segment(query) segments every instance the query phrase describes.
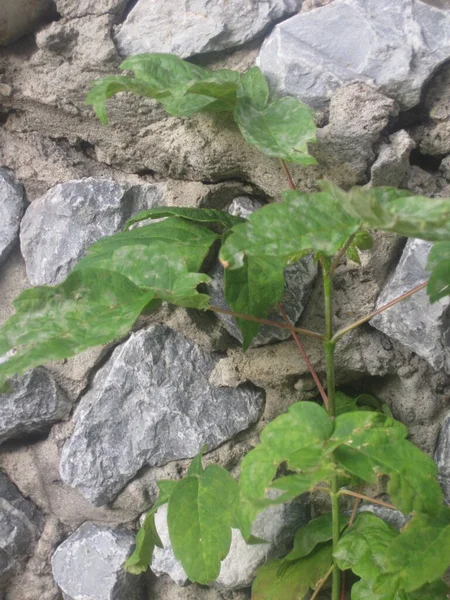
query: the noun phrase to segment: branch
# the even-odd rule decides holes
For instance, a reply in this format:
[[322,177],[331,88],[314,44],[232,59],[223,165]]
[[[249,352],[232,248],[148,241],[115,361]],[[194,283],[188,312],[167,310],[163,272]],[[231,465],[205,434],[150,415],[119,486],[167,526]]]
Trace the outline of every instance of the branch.
[[212,305],[208,307],[208,310],[221,314],[223,314],[249,321],[255,322],[284,329],[321,340],[323,339],[323,335],[319,333],[296,327],[279,322],[260,318],[240,313],[234,312],[230,310],[217,307]]
[[317,585],[313,594],[310,599],[311,600],[315,600],[323,586],[326,582],[332,573],[335,568],[335,567],[334,563],[327,572],[322,579],[320,579]]
[[329,268],[327,273],[328,277],[331,277],[343,257],[344,256],[354,240],[356,236],[359,231],[359,230],[350,236],[345,244],[337,254],[331,264]]
[[[292,336],[296,344],[300,351],[304,360],[317,386],[326,408],[328,411],[328,398],[320,381],[314,368],[304,347],[300,341],[295,331],[292,331]],[[291,325],[288,317],[283,306],[280,302],[278,306],[280,311],[280,312],[287,325]]]
[[281,163],[285,172],[287,178],[289,183],[289,185],[292,190],[296,190],[297,189],[295,183],[294,183],[291,175],[287,165],[285,161],[281,159]]
[[333,337],[331,341],[335,343],[336,342],[347,333],[361,325],[369,321],[374,317],[407,298],[427,287],[429,281],[426,281],[398,297],[369,314],[348,326],[343,328],[337,332]]
[[390,504],[362,494],[345,489],[341,489],[338,493],[340,495],[346,495],[361,499],[361,500],[365,500],[371,503],[386,507],[390,509],[396,510],[396,507]]

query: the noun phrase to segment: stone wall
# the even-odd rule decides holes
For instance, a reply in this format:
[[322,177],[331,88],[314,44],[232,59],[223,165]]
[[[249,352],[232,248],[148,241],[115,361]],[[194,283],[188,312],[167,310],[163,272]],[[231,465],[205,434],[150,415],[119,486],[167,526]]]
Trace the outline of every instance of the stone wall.
[[[185,2],[170,0],[15,0],[0,7],[0,246],[0,324],[13,313],[12,299],[27,286],[59,283],[92,242],[119,230],[131,214],[145,207],[166,205],[229,209],[245,216],[259,204],[277,200],[286,184],[278,162],[265,157],[244,143],[233,123],[221,117],[203,116],[180,120],[167,116],[155,102],[122,94],[109,102],[110,126],[101,126],[84,102],[90,81],[117,71],[122,57],[139,52],[173,52],[206,66],[245,69],[257,62],[268,76],[274,94],[292,94],[304,100],[317,111],[318,142],[311,150],[318,160],[317,167],[292,167],[293,178],[300,189],[312,190],[319,178],[328,178],[347,188],[356,184],[399,186],[420,194],[450,197],[450,44],[450,12],[447,0],[224,0]],[[270,545],[246,547],[235,531],[231,554],[224,562],[220,577],[210,588],[190,585],[168,546],[155,555],[154,575],[127,576],[120,567],[131,548],[139,519],[155,499],[157,479],[181,477],[193,455],[207,442],[206,462],[219,462],[237,475],[240,458],[256,442],[261,428],[296,400],[315,398],[314,384],[293,343],[267,330],[245,355],[239,347],[234,323],[199,312],[166,306],[139,321],[126,339],[57,363],[48,364],[14,380],[12,395],[0,395],[0,596],[1,600],[245,600],[256,565],[282,551],[291,540],[293,525],[307,521],[312,510],[308,499],[265,516],[255,529]],[[430,306],[424,291],[345,338],[337,348],[338,385],[372,394],[389,405],[395,417],[408,425],[412,440],[438,460],[443,488],[450,502],[450,334],[448,301]],[[362,253],[361,267],[349,260],[336,270],[335,327],[343,326],[426,279],[427,243],[378,234],[374,249]],[[315,330],[323,328],[321,289],[313,264],[307,259],[286,272],[286,301],[299,325]],[[305,338],[305,346],[320,376],[325,375],[320,343]],[[223,303],[222,273],[216,269],[211,293]],[[167,543],[164,512],[158,512],[158,528]]]

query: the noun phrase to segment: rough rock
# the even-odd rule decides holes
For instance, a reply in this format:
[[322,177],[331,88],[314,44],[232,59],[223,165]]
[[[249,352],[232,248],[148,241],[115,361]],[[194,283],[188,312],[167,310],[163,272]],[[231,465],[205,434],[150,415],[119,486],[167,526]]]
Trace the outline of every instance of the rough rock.
[[423,154],[436,155],[444,155],[450,153],[450,65],[446,64],[435,76],[430,84],[425,97],[425,107],[428,113],[429,118],[424,125],[418,128],[421,134],[420,149]]
[[107,13],[116,14],[120,15],[126,6],[128,0],[77,0],[77,2],[73,2],[73,0],[55,0],[56,7],[59,14],[64,18],[78,18],[95,15],[99,15]]
[[12,2],[2,2],[0,9],[0,46],[5,46],[12,43],[22,36],[32,31],[48,17],[53,13],[53,4],[52,0],[15,0]]
[[22,497],[18,490],[11,482],[4,473],[0,472],[0,529],[1,533],[0,540],[0,592],[4,590],[9,580],[23,568],[26,561],[32,553],[39,538],[43,523],[42,516],[34,505],[29,501]]
[[308,12],[303,12],[279,24],[265,41],[261,50],[258,61],[261,68],[271,80],[279,94],[297,96],[315,108],[324,108],[333,90],[347,82],[358,81],[375,84],[385,94],[397,100],[403,109],[410,108],[419,102],[423,85],[442,63],[450,57],[450,13],[437,7],[415,0],[337,0],[325,6]]
[[[284,270],[286,285],[282,300],[286,313],[292,323],[296,323],[302,313],[310,294],[317,272],[317,267],[311,254]],[[212,304],[221,308],[230,309],[225,299],[224,286],[224,268],[218,263],[211,273],[212,281],[207,285]],[[268,326],[262,326],[260,331],[251,344],[252,347],[264,345],[274,341],[286,340],[290,337],[290,331]],[[255,210],[261,207],[261,203],[254,201],[249,198],[240,197],[234,199],[229,209],[230,214],[247,218]],[[219,319],[231,335],[241,342],[243,338],[234,318],[227,315],[218,314]],[[284,322],[278,311],[275,310],[269,314],[268,318],[275,321]]]
[[173,0],[139,0],[117,32],[116,40],[120,53],[125,56],[148,52],[161,52],[172,53],[185,57],[206,52],[217,51],[242,44],[253,39],[267,29],[271,24],[297,12],[301,6],[301,0],[268,0],[262,3],[256,0],[251,0],[244,3],[238,0],[217,0],[211,4],[208,0],[198,0],[182,5]]
[[389,137],[388,142],[383,142],[380,147],[378,156],[371,168],[371,186],[386,186],[399,187],[407,176],[409,168],[409,160],[411,151],[416,145],[414,141],[406,131],[400,130]]
[[6,440],[21,437],[25,434],[30,434],[45,431],[54,423],[67,417],[71,410],[71,404],[66,398],[48,371],[43,368],[37,368],[21,376],[14,377],[11,382],[12,393],[0,394],[0,444]]
[[235,389],[215,387],[208,381],[218,359],[179,333],[159,323],[134,334],[114,351],[110,360],[99,372],[94,380],[92,388],[84,397],[76,413],[76,424],[74,433],[63,449],[60,470],[63,481],[77,488],[95,505],[101,505],[111,501],[124,486],[144,466],[160,466],[173,460],[195,456],[205,443],[211,450],[248,427],[258,419],[263,403],[262,393],[252,388],[244,387]]
[[[372,319],[371,324],[390,337],[398,341],[411,351],[416,353],[427,361],[437,370],[443,370],[450,375],[450,340],[449,301],[445,298],[433,304],[429,302],[426,290],[422,290]],[[425,269],[428,254],[432,244],[423,240],[409,239],[406,245],[401,259],[395,273],[382,292],[377,302],[377,308],[383,305],[425,281],[428,275]]]
[[439,480],[447,503],[450,504],[450,413],[445,418],[442,425],[436,445],[434,457],[439,469]]
[[365,512],[369,512],[382,519],[390,525],[394,527],[399,530],[403,528],[408,520],[408,518],[399,511],[378,505],[374,504],[364,504],[358,509],[358,513]]
[[163,201],[163,194],[161,186],[157,184],[144,184],[140,186],[125,186],[109,180],[88,178],[58,184],[30,205],[22,221],[20,235],[22,253],[26,263],[28,278],[32,285],[56,284],[63,280],[88,247],[103,236],[111,235],[120,230],[131,215],[142,209],[160,205]]
[[[233,528],[231,545],[229,553],[222,562],[219,576],[211,585],[222,590],[236,590],[250,587],[254,577],[256,569],[267,560],[285,554],[288,550],[297,529],[308,521],[309,515],[309,507],[300,503],[293,503],[288,505],[279,505],[270,507],[258,516],[252,528],[253,535],[266,540],[266,544],[247,545],[239,530]],[[176,560],[171,547],[167,524],[167,504],[158,510],[155,520],[156,527],[164,546],[163,549],[155,549],[151,568],[154,573],[159,576],[165,573],[169,575],[173,581],[179,585],[186,585],[188,580],[181,564]]]
[[141,600],[145,599],[143,576],[137,576],[126,573],[123,569],[123,563],[131,552],[134,544],[134,537],[130,532],[106,527],[100,527],[91,523],[85,523],[73,534],[58,547],[52,558],[52,567],[54,579],[63,592],[65,600]]
[[4,262],[18,239],[20,223],[25,207],[25,202],[23,186],[17,183],[11,172],[6,169],[0,169],[0,264]]

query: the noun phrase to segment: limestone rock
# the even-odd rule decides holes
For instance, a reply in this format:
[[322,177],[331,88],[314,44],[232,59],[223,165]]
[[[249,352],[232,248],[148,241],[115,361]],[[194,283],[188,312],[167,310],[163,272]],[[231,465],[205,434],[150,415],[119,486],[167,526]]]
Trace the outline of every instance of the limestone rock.
[[446,64],[437,74],[432,81],[427,91],[425,98],[425,106],[430,117],[422,128],[420,147],[422,154],[438,155],[442,155],[450,153],[450,65]]
[[10,578],[22,569],[26,560],[31,554],[39,538],[43,523],[42,515],[32,503],[21,496],[18,490],[4,474],[0,471],[0,592],[4,590]]
[[142,209],[160,205],[164,199],[161,185],[146,184],[141,186],[125,186],[110,180],[88,178],[58,184],[30,205],[22,221],[20,234],[22,253],[25,259],[29,281],[33,285],[56,284],[63,280],[90,245],[102,237],[112,234],[120,230],[131,215]]
[[127,0],[78,0],[74,3],[73,0],[55,0],[56,7],[62,18],[77,18],[95,15],[101,15],[106,13],[117,14],[121,14],[127,4]]
[[[426,290],[422,290],[372,319],[371,324],[390,337],[397,340],[407,348],[425,359],[437,370],[443,370],[450,375],[450,338],[449,315],[449,301],[445,298],[433,304],[429,302]],[[429,251],[433,243],[409,238],[398,266],[392,278],[382,292],[377,302],[377,308],[383,305],[425,281],[428,275],[425,268]]]
[[104,527],[100,527],[91,523],[85,523],[73,534],[58,547],[52,558],[52,567],[54,579],[63,593],[65,600],[144,600],[145,596],[143,580],[143,576],[135,576],[124,571],[123,564],[132,550],[134,543],[134,537],[130,532]]
[[[285,289],[282,302],[290,321],[294,323],[298,320],[306,304],[313,284],[317,274],[317,267],[311,254],[285,269]],[[211,297],[211,304],[226,309],[230,308],[226,301],[224,291],[224,268],[218,263],[210,274],[213,280],[208,284],[208,292]],[[260,332],[254,339],[251,345],[253,347],[264,345],[274,341],[284,340],[290,338],[290,331],[275,327],[262,326]],[[257,202],[245,197],[240,197],[234,199],[228,211],[235,216],[246,218],[255,210],[261,207],[261,203]],[[234,318],[227,315],[218,314],[219,319],[231,335],[241,342],[243,338]],[[274,310],[268,317],[270,320],[284,322],[278,311]]]
[[439,469],[439,480],[447,503],[450,504],[450,414],[446,416],[446,417],[442,425],[437,442],[434,457],[436,463]]
[[206,52],[216,51],[242,44],[254,38],[268,28],[271,24],[297,12],[301,5],[301,0],[269,0],[262,2],[251,0],[244,2],[237,0],[216,0],[212,3],[207,0],[197,0],[184,5],[174,0],[139,0],[117,32],[116,40],[120,53],[127,56],[147,52],[159,52],[174,53],[181,57],[185,57]]
[[71,405],[48,371],[43,368],[37,368],[21,376],[16,377],[10,382],[13,389],[12,393],[0,394],[0,444],[9,439],[14,439],[27,434],[45,431],[52,424],[67,417],[71,410]]
[[52,0],[15,0],[12,2],[2,2],[0,6],[0,46],[5,46],[12,43],[22,36],[32,31],[48,16],[52,13],[53,5]]
[[397,100],[403,109],[410,108],[419,102],[422,86],[443,62],[450,58],[450,12],[417,0],[338,0],[310,12],[303,12],[278,25],[264,43],[259,56],[259,65],[272,81],[279,94],[297,96],[315,108],[321,108],[325,106],[333,90],[347,82],[358,81],[375,84],[385,94]]
[[409,160],[411,151],[416,145],[414,141],[406,131],[401,130],[389,136],[389,141],[381,144],[378,157],[371,168],[371,186],[386,186],[399,187],[407,176],[409,168]]
[[364,504],[358,509],[358,513],[365,512],[369,512],[382,519],[390,525],[394,527],[399,530],[403,528],[409,519],[402,513],[398,510],[391,509],[389,508],[374,504]]
[[[309,516],[309,512],[306,506],[300,503],[294,503],[286,505],[277,505],[270,507],[258,516],[252,528],[252,534],[267,541],[265,544],[247,545],[239,530],[233,528],[231,545],[229,553],[222,562],[219,576],[211,585],[222,590],[236,590],[250,587],[255,575],[256,569],[267,560],[285,554],[288,550],[297,529],[306,523]],[[179,585],[187,584],[188,580],[182,566],[174,556],[169,537],[167,522],[167,504],[157,510],[155,521],[156,527],[164,546],[164,549],[155,548],[151,568],[154,573],[159,576],[165,573],[169,575],[173,581]]]
[[25,207],[25,202],[23,186],[17,183],[11,172],[6,169],[0,169],[0,263],[1,265],[9,254],[18,238],[20,223]]
[[90,390],[83,399],[77,411],[75,431],[63,450],[60,468],[62,479],[68,484],[78,488],[94,505],[101,505],[111,501],[143,466],[160,466],[177,459],[193,457],[205,443],[210,450],[242,431],[258,419],[263,403],[262,393],[253,388],[243,387],[234,389],[213,387],[209,379],[219,358],[210,354],[182,335],[164,325],[157,324],[132,335],[127,341],[116,348],[107,364],[99,371]]

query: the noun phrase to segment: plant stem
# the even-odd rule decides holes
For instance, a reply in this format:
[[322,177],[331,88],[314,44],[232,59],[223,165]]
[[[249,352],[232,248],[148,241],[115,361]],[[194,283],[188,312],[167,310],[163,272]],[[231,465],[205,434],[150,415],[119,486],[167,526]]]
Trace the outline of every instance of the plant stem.
[[356,232],[350,236],[345,244],[337,254],[333,260],[328,270],[328,276],[331,277],[343,257],[351,245],[356,236],[358,232]]
[[[326,408],[328,411],[328,398],[313,366],[305,349],[297,335],[296,332],[292,331],[292,336],[314,380],[317,386]],[[282,304],[279,302],[279,309],[282,316],[286,323],[286,324],[290,325],[290,322]]]
[[[334,356],[335,344],[333,340],[333,330],[332,319],[333,315],[332,306],[332,279],[328,272],[327,266],[325,260],[321,261],[322,269],[325,309],[325,329],[324,348],[326,360],[327,385],[328,403],[328,415],[333,421],[336,415],[335,398],[335,381]],[[333,551],[339,542],[340,534],[340,503],[338,477],[335,473],[331,478],[331,496],[332,518]],[[335,567],[332,572],[332,591],[331,600],[340,600],[341,582],[341,573],[337,565],[334,563]]]
[[331,341],[335,343],[342,337],[349,332],[372,319],[374,317],[388,309],[396,304],[418,292],[428,286],[428,280],[398,297],[362,318],[336,332]]
[[396,510],[395,506],[391,504],[385,502],[359,493],[344,489],[341,489],[338,493],[338,495],[346,495],[370,502],[371,503],[386,507],[390,509]]
[[289,185],[292,190],[296,190],[297,189],[295,183],[294,183],[288,167],[285,161],[281,159],[281,163],[285,172],[286,176],[288,180]]
[[313,594],[310,599],[311,600],[315,600],[323,586],[326,582],[331,574],[335,569],[335,565],[333,564],[327,572],[322,579],[321,578],[317,584],[317,585]]
[[237,318],[276,327],[283,329],[287,329],[294,332],[311,337],[318,339],[323,340],[323,335],[319,333],[296,327],[279,322],[261,318],[255,317],[254,316],[236,312],[211,305],[208,308],[210,311],[231,316]]

